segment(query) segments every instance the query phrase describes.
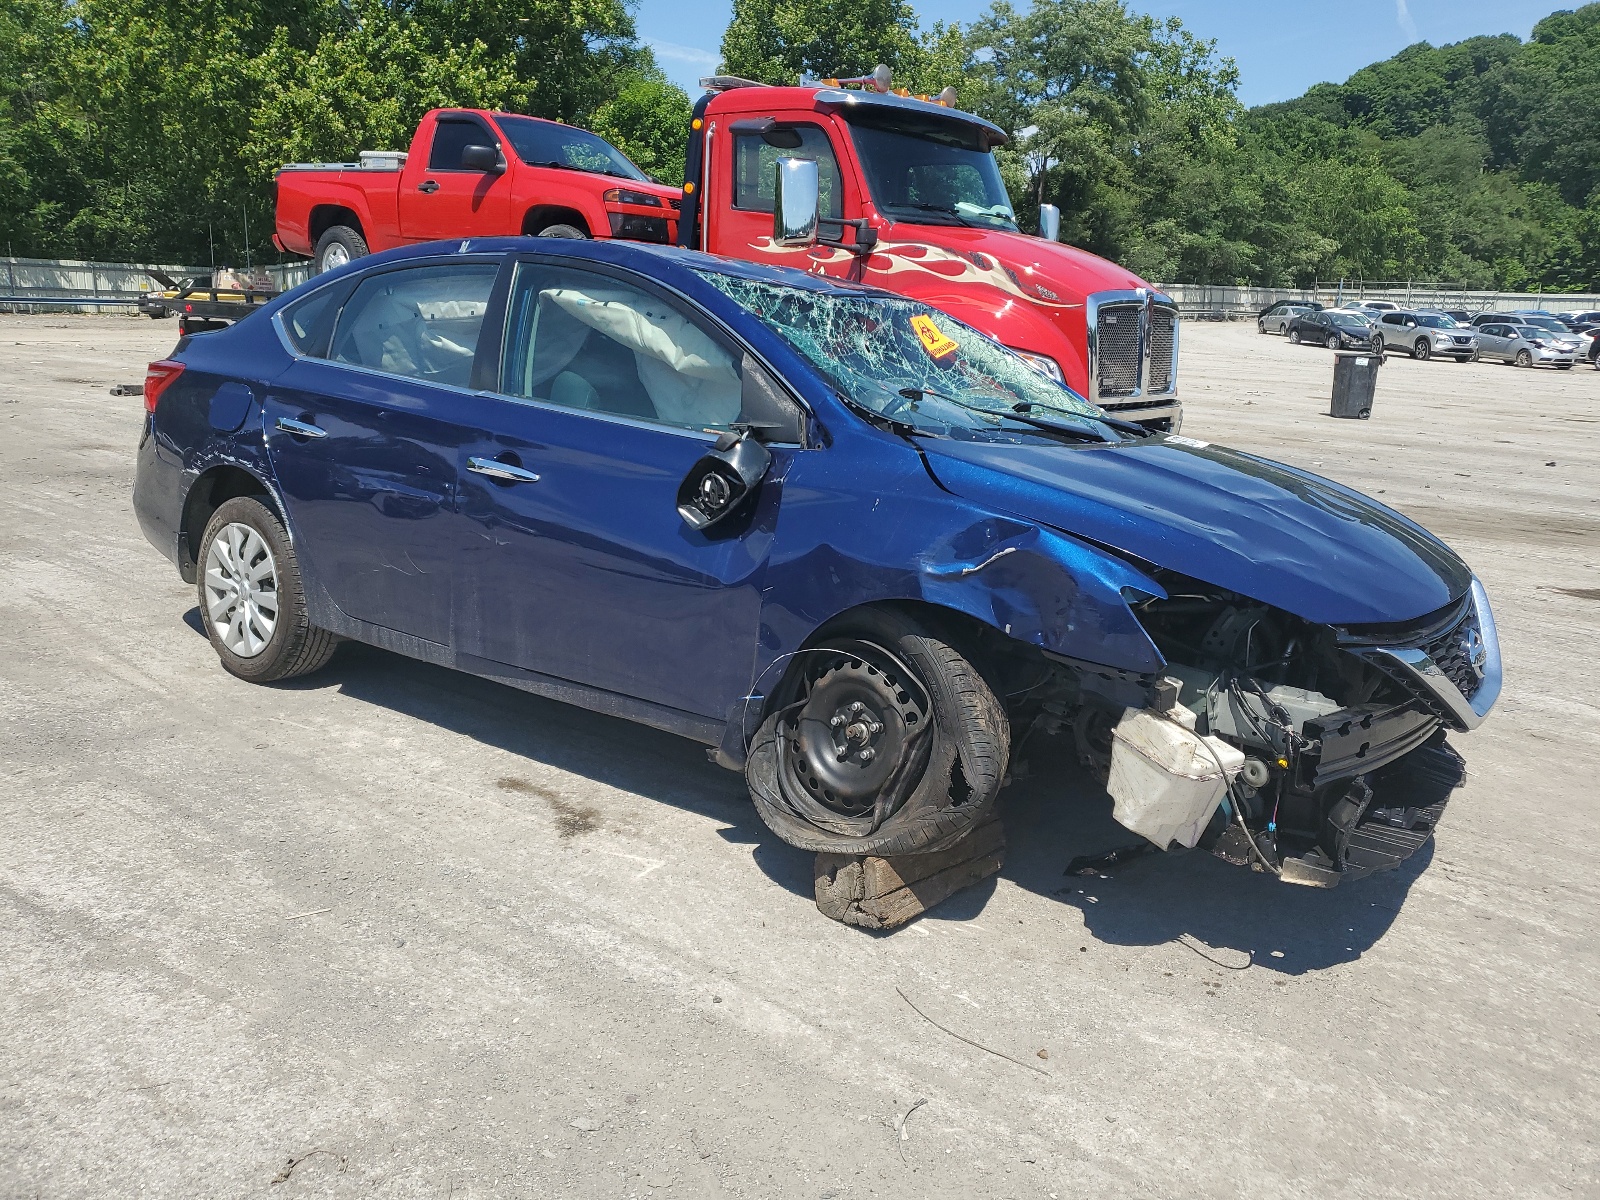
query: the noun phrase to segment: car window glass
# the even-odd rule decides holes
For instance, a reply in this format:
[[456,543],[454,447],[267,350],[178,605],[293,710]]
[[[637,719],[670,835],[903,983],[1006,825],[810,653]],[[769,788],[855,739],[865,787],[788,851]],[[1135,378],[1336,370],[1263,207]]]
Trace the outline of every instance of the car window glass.
[[443,119],[436,122],[429,162],[429,171],[457,171],[462,169],[461,159],[464,148],[470,144],[495,146],[497,141],[480,122],[470,119]]
[[1394,325],[1402,324],[1402,318],[1397,314],[1390,313],[1384,315],[1382,319],[1384,323]]
[[480,331],[498,268],[493,264],[464,263],[412,268],[380,273],[362,281],[340,314],[330,356],[334,361],[460,387],[469,386]]
[[820,216],[837,219],[843,216],[838,164],[826,132],[816,125],[801,124],[787,127],[800,137],[800,146],[789,149],[771,146],[758,134],[737,134],[735,140],[734,207],[741,209],[771,213],[774,207],[775,169],[778,159],[786,157],[812,159],[818,163]]
[[308,356],[319,357],[325,355],[334,317],[337,313],[337,298],[347,290],[337,285],[320,288],[290,305],[282,313],[282,326],[295,350]]
[[612,277],[567,268],[521,263],[512,291],[500,390],[508,395],[692,429],[726,429],[739,420],[742,406],[741,379],[735,357],[675,304]]

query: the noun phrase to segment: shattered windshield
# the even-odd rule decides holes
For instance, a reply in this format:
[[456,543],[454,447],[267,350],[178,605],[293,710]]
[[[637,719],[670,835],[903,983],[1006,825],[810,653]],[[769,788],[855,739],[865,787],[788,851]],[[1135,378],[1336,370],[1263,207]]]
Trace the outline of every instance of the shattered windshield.
[[923,433],[953,436],[1062,434],[1074,440],[1113,441],[1123,436],[1104,422],[1105,414],[1075,393],[1038,372],[1012,352],[977,331],[924,304],[895,297],[804,289],[700,270],[699,275],[767,325],[816,368],[850,404]]

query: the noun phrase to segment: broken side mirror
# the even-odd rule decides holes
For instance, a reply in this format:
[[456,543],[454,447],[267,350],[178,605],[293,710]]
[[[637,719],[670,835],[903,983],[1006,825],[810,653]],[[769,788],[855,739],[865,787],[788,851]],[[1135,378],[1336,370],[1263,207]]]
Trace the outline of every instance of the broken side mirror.
[[702,533],[728,522],[743,511],[754,497],[756,489],[771,463],[771,453],[746,429],[736,433],[724,433],[718,439],[715,447],[698,460],[683,481],[677,493],[677,512],[689,527]]
[[1041,204],[1039,208],[1039,232],[1041,237],[1047,240],[1058,241],[1060,230],[1060,210],[1058,206],[1050,204]]
[[775,166],[774,217],[773,243],[778,246],[805,247],[817,244],[820,217],[820,192],[818,166],[816,160],[791,157],[778,158]]
[[487,173],[500,174],[505,170],[498,148],[479,144],[470,144],[462,147],[460,163],[462,169]]

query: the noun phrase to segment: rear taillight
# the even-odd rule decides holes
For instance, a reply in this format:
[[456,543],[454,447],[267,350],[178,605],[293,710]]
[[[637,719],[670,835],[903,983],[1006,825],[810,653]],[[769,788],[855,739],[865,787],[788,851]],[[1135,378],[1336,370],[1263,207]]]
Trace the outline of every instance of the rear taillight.
[[185,368],[183,364],[172,360],[160,360],[149,364],[144,383],[144,402],[147,413],[154,413],[161,394],[183,373]]

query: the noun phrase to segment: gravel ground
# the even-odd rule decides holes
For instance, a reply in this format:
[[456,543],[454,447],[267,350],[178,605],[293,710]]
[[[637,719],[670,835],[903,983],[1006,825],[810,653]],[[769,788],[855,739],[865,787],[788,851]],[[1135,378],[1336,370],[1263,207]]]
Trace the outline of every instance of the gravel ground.
[[895,934],[877,937],[823,920],[810,899],[810,860],[764,831],[734,777],[679,739],[355,645],[320,674],[284,687],[252,687],[224,674],[200,631],[193,593],[139,533],[128,503],[141,400],[107,395],[170,347],[174,326],[120,317],[0,317],[12,365],[0,390],[0,1184],[3,1197],[185,1196],[588,1197],[1600,1196],[1595,778],[1600,775],[1600,374],[1390,360],[1371,422],[1326,418],[1330,356],[1240,327],[1190,323],[1183,336],[1187,434],[1259,451],[1352,483],[1424,522],[1468,557],[1495,598],[1509,675],[1503,700],[1482,731],[1456,740],[1472,772],[1431,847],[1400,870],[1328,893],[1286,887],[1200,854],[1144,857],[1104,880],[1063,877],[1069,858],[1121,842],[1106,800],[1057,752],[1005,794],[1012,855],[1002,875]]

